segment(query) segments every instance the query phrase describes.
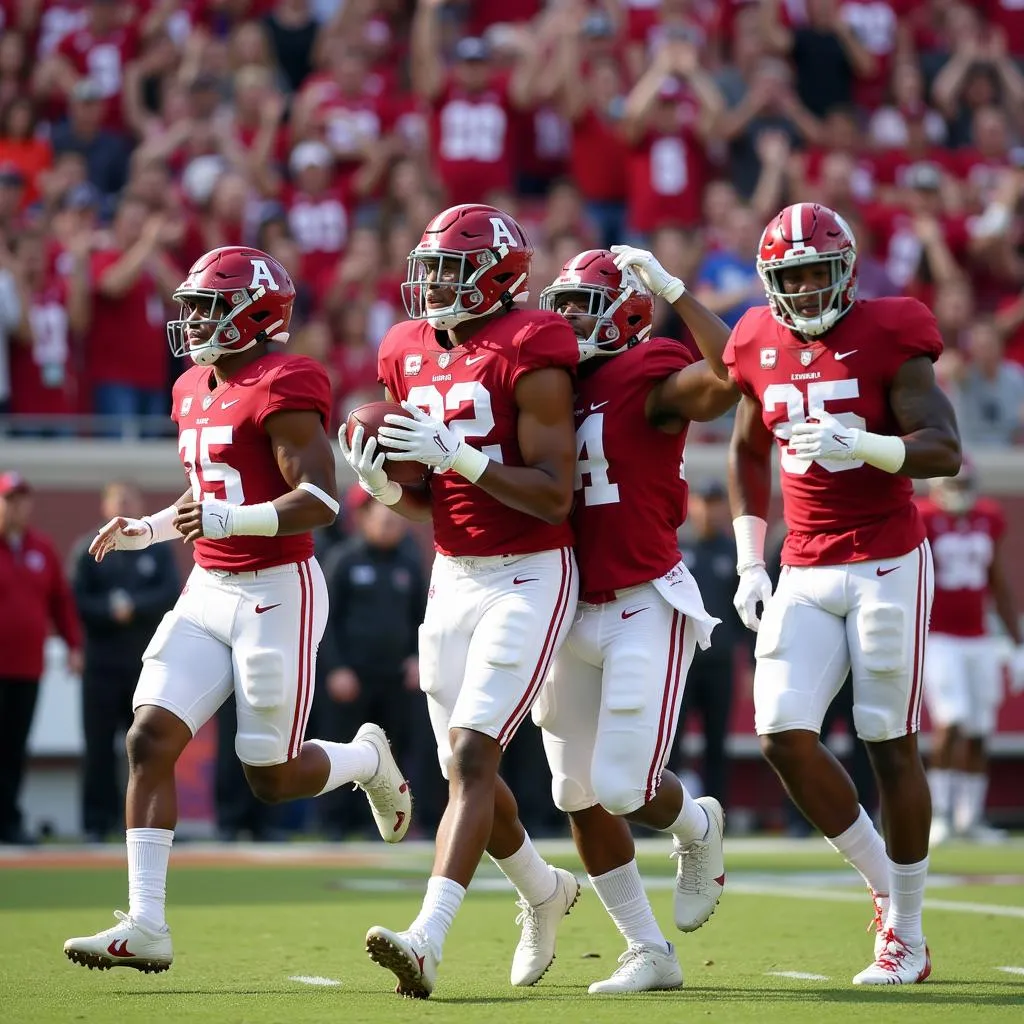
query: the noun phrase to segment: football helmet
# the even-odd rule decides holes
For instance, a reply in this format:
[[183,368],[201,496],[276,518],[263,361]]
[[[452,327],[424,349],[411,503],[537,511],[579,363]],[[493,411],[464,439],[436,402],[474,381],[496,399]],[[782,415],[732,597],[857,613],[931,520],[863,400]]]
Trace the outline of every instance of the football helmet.
[[977,500],[977,474],[973,463],[965,454],[962,458],[961,467],[956,477],[933,478],[929,483],[929,491],[932,499],[944,512],[956,516],[965,514],[971,510]]
[[[403,304],[411,319],[425,319],[436,330],[447,330],[464,321],[493,313],[524,293],[530,271],[534,248],[523,228],[512,217],[493,207],[481,204],[462,204],[442,211],[429,223],[416,247],[409,253],[406,279],[402,287]],[[441,296],[451,299],[442,305]]]
[[[580,253],[565,264],[554,282],[541,292],[539,308],[556,312],[563,316],[576,328],[589,326],[583,318],[594,318],[593,327],[584,335],[577,331],[581,362],[597,355],[614,355],[649,338],[652,328],[654,308],[653,296],[631,267],[616,268],[614,255],[608,250],[592,249]],[[565,305],[573,299],[578,309],[566,312]]]
[[[766,227],[759,243],[756,266],[764,286],[772,314],[779,323],[805,336],[815,337],[829,330],[852,308],[857,292],[857,256],[855,239],[845,220],[833,210],[816,203],[799,203],[787,207],[772,219]],[[830,266],[831,280],[827,287],[810,292],[786,293],[781,272],[793,267],[824,262]],[[817,311],[812,316],[800,311],[797,299],[801,306],[809,300],[817,300]]]
[[[180,304],[180,319],[168,321],[167,334],[172,353],[176,356],[188,355],[198,365],[213,365],[221,355],[242,352],[262,341],[287,342],[295,290],[292,280],[280,263],[265,252],[245,246],[224,246],[208,252],[193,264],[186,278],[172,296]],[[189,331],[208,336],[196,344],[189,344]]]

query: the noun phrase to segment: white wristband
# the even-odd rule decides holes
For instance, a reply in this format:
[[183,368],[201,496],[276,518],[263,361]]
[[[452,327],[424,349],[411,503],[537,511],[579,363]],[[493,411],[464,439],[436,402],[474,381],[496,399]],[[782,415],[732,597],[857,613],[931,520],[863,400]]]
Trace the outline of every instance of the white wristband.
[[278,512],[271,501],[248,506],[242,505],[232,506],[231,513],[231,536],[274,536],[278,534],[279,522]]
[[743,515],[733,520],[737,551],[737,573],[741,574],[745,569],[755,566],[764,566],[764,548],[767,529],[766,520],[757,516]]
[[885,435],[863,431],[858,431],[854,444],[854,456],[875,467],[889,473],[895,474],[902,468],[906,457],[906,447],[902,436]]
[[664,299],[672,305],[687,291],[684,282],[677,278],[673,278],[662,289],[661,294]]
[[486,470],[491,460],[488,456],[481,451],[463,443],[460,447],[454,462],[452,463],[451,470],[459,474],[472,483],[476,483]]
[[404,492],[403,487],[395,481],[389,481],[379,490],[373,490],[364,480],[359,481],[361,487],[376,500],[382,504],[390,507],[398,503],[403,496]]
[[152,535],[152,543],[160,543],[181,537],[173,525],[173,520],[178,512],[177,505],[171,505],[156,513],[142,517],[142,521],[150,528]]
[[323,503],[337,516],[340,509],[340,505],[338,501],[331,497],[327,492],[315,485],[307,482],[302,482],[295,488],[303,490],[317,498]]

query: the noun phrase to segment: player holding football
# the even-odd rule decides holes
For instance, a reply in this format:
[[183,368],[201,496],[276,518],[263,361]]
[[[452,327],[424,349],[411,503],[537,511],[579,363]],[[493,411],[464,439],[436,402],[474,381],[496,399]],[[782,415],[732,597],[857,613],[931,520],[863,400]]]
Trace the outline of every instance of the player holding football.
[[527,285],[534,250],[520,224],[494,207],[470,204],[445,209],[432,220],[411,255],[403,295],[410,320],[393,327],[381,344],[378,367],[389,398],[403,402],[413,417],[389,415],[378,433],[390,460],[419,462],[433,468],[427,493],[388,481],[383,450],[357,426],[349,448],[342,428],[342,451],[371,495],[412,519],[433,520],[436,552],[425,620],[420,630],[420,671],[443,773],[449,781],[449,801],[438,832],[434,865],[421,911],[406,931],[370,928],[366,946],[372,959],[396,973],[399,994],[426,998],[432,991],[446,935],[485,850],[520,893],[522,935],[511,968],[512,985],[533,985],[554,959],[556,928],[578,898],[579,886],[571,872],[552,868],[540,858],[519,820],[515,798],[498,774],[501,753],[525,720],[574,617],[578,585],[568,514],[572,503],[575,456],[572,395],[579,349],[572,328],[557,314],[515,308]]
[[[573,522],[581,582],[579,613],[534,709],[552,773],[554,804],[569,813],[576,845],[597,894],[628,944],[612,977],[590,985],[590,993],[623,993],[678,988],[684,979],[673,945],[662,935],[642,886],[628,820],[671,835],[678,862],[675,908],[676,926],[689,933],[708,921],[724,885],[723,810],[714,798],[693,799],[665,765],[673,744],[686,676],[697,643],[707,649],[716,620],[705,611],[697,585],[681,560],[676,535],[685,515],[688,488],[680,470],[689,421],[714,419],[736,404],[740,394],[720,361],[730,329],[703,306],[646,250],[617,245],[612,251],[588,250],[571,259],[541,297],[541,307],[563,314],[575,330],[581,362],[576,400],[577,452]],[[653,292],[670,302],[689,327],[707,361],[696,361],[692,349],[668,338],[652,338]]]
[[[928,865],[929,790],[917,746],[925,644],[933,585],[931,554],[909,479],[952,476],[961,464],[955,416],[932,371],[943,345],[932,313],[911,297],[856,301],[857,259],[855,240],[841,216],[818,204],[795,204],[771,219],[762,236],[756,261],[770,305],[746,312],[734,329],[724,357],[742,393],[731,444],[730,489],[738,551],[736,607],[746,626],[758,631],[754,688],[755,724],[766,757],[805,816],[864,877],[876,904],[875,961],[853,979],[855,984],[903,984],[923,981],[932,969],[920,919]],[[885,843],[861,806],[850,778],[818,738],[823,714],[852,667],[856,732],[867,744],[879,786]],[[783,572],[775,596],[764,566],[764,542],[771,487],[771,452],[780,447],[782,492],[788,533],[782,553]]]
[[993,499],[978,497],[974,468],[966,458],[957,478],[932,480],[929,497],[918,502],[933,553],[935,568],[935,595],[925,662],[925,698],[933,728],[934,745],[928,774],[933,806],[931,845],[941,844],[955,834],[981,842],[1000,839],[1004,834],[985,826],[983,819],[988,779],[986,740],[994,733],[1002,688],[1002,660],[998,642],[985,631],[986,600],[991,597],[997,614],[1015,647],[1010,666],[1014,688],[1024,678],[1024,650],[1017,608],[1006,572],[1002,551],[1006,522],[1002,507]]
[[272,343],[286,341],[295,290],[287,273],[273,258],[256,249],[232,246],[216,249],[199,258],[175,294],[182,317],[167,324],[171,350],[195,362],[174,384],[172,417],[179,427],[178,449],[190,487],[175,504],[140,520],[114,518],[101,529],[89,548],[97,561],[116,550],[136,550],[177,538],[194,544],[196,565],[174,609],[165,616],[145,653],[133,704],[136,713],[126,741],[129,765],[126,811],[130,911],[115,913],[119,924],[94,936],[68,939],[63,949],[70,960],[91,967],[129,966],[149,973],[169,969],[174,955],[164,909],[167,868],[177,816],[174,767],[185,746],[233,692],[237,709],[236,751],[255,796],[270,803],[318,795],[354,782],[366,791],[380,833],[389,843],[400,840],[410,826],[411,796],[379,726],[364,724],[351,744],[302,739],[312,701],[316,651],[329,614],[326,584],[313,554],[312,529],[331,524],[337,513],[334,457],[324,426],[329,417],[330,387],[324,369],[310,358],[282,354]]

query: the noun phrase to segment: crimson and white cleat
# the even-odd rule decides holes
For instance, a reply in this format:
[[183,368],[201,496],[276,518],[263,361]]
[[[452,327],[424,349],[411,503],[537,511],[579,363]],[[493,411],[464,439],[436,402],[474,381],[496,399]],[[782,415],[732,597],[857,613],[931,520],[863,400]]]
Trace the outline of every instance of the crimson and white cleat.
[[436,982],[437,970],[440,958],[426,938],[408,931],[394,932],[379,926],[373,926],[366,935],[366,949],[372,961],[392,972],[398,980],[395,990],[397,994],[412,998],[428,998],[432,992]]
[[883,936],[882,949],[872,964],[853,978],[853,985],[895,985],[920,983],[927,979],[931,972],[930,952],[924,938],[919,945],[912,946],[904,942],[896,936],[892,929],[887,929]]
[[642,943],[631,943],[626,951],[619,958],[619,966],[608,979],[592,983],[587,990],[591,994],[616,994],[679,989],[683,983],[683,973],[672,944],[668,943],[666,948],[658,944]]
[[510,976],[511,985],[519,987],[532,986],[538,982],[548,969],[555,958],[557,928],[578,901],[581,887],[573,874],[565,869],[553,868],[557,879],[554,894],[541,904],[534,906],[523,900],[517,901],[521,911],[515,922],[521,926],[521,936],[514,953]]
[[70,961],[93,969],[106,970],[116,967],[128,967],[147,973],[159,973],[169,969],[173,961],[172,943],[169,930],[157,931],[140,924],[121,911],[114,911],[118,924],[93,936],[69,938],[64,945],[64,953]]
[[890,897],[888,893],[880,893],[869,889],[874,907],[874,916],[867,930],[874,928],[875,933],[874,946],[874,956],[877,961],[883,950],[886,940],[886,923],[889,911]]
[[355,783],[367,795],[378,831],[386,843],[397,843],[404,838],[410,826],[412,817],[412,799],[409,785],[396,762],[385,734],[379,726],[366,722],[357,732],[352,742],[365,741],[373,745],[379,754],[379,766],[375,775],[367,783]]
[[678,859],[674,900],[674,915],[676,927],[683,932],[692,932],[701,927],[712,915],[720,899],[725,883],[724,853],[723,848],[724,814],[720,803],[712,797],[702,797],[696,801],[706,812],[709,825],[704,838],[684,845],[674,838],[672,856]]

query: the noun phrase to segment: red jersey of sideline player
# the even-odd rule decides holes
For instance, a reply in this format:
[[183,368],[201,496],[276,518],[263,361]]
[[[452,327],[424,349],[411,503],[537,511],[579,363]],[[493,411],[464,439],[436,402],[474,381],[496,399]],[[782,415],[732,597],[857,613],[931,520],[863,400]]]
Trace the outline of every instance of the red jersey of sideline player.
[[[421,320],[403,322],[391,328],[381,343],[378,360],[379,379],[396,401],[408,400],[459,431],[465,440],[496,461],[509,465],[524,465],[518,443],[515,386],[521,375],[544,368],[561,366],[574,375],[579,356],[575,334],[563,318],[553,313],[515,309],[489,322],[485,329],[454,349],[443,348],[433,327]],[[456,473],[433,474],[430,479],[436,551],[452,556],[522,554],[571,546],[572,532],[568,521],[553,526],[536,517],[509,507]]]
[[638,585],[665,576],[680,560],[676,531],[685,519],[688,491],[681,469],[687,426],[671,435],[650,424],[645,409],[652,386],[700,358],[689,347],[667,338],[655,338],[622,352],[579,378],[575,411],[577,438],[576,500],[572,516],[583,600],[590,600],[592,595]]
[[998,542],[1005,533],[1006,523],[1003,511],[997,502],[984,498],[977,499],[969,509],[959,514],[948,512],[929,498],[921,498],[917,503],[932,550],[935,574],[935,591],[930,623],[931,632],[964,637],[986,636],[985,609],[989,588],[991,566]]
[[781,450],[781,483],[787,532],[782,558],[785,565],[835,565],[900,556],[914,549],[924,538],[924,528],[913,500],[911,479],[886,472],[859,461],[817,460],[811,463],[786,452],[790,426],[810,418],[813,410],[824,409],[845,424],[880,434],[900,434],[887,397],[893,380],[902,363],[921,355],[936,360],[943,346],[933,314],[916,299],[897,297],[858,302],[826,334],[806,342],[775,320],[768,306],[751,309],[737,323],[723,357],[741,390],[762,404],[764,425],[775,434]]
[[[308,357],[269,352],[211,390],[212,370],[209,366],[193,366],[179,377],[173,388],[172,418],[179,426],[178,451],[196,502],[211,497],[239,505],[252,505],[276,499],[292,490],[281,474],[263,422],[272,414],[289,410],[314,410],[326,425],[329,419],[331,395],[329,378],[321,365]],[[217,540],[201,537],[195,541],[195,560],[202,568],[241,572],[306,560],[314,554],[312,533],[271,536],[239,535]]]

